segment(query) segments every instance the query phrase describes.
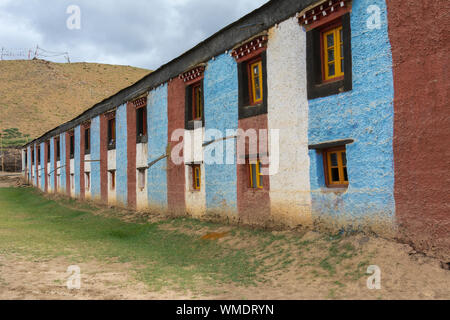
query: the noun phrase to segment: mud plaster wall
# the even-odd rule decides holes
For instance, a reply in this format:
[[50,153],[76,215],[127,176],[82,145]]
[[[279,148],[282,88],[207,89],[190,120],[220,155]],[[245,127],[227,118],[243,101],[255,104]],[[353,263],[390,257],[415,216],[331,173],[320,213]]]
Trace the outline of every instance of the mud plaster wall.
[[[91,135],[91,160],[100,160],[100,117],[98,116],[93,118],[91,122],[91,131],[90,129]],[[100,166],[100,162],[90,162],[91,176],[91,198],[94,200],[101,200],[101,189]]]
[[203,161],[203,147],[202,147],[205,130],[204,128],[198,128],[194,130],[185,130],[184,149],[184,157],[185,163],[201,163],[200,167],[201,169],[201,186],[200,190],[194,190],[193,185],[193,176],[192,167],[188,165],[185,165],[185,186],[186,212],[190,215],[197,217],[203,216],[206,212],[205,170],[205,167]]
[[47,164],[46,165],[45,157],[45,153],[46,147],[45,143],[41,143],[40,146],[40,166],[39,175],[40,177],[39,186],[42,191],[45,191],[45,168]]
[[[148,210],[148,184],[146,180],[143,189],[139,188],[139,183],[136,183],[136,205],[138,210]],[[136,145],[136,168],[142,168],[148,166],[148,159],[147,161],[148,153],[148,143],[140,143]],[[136,176],[139,180],[139,173],[140,172],[136,171]],[[147,177],[148,170],[145,170],[145,177]]]
[[[167,98],[167,83],[151,91],[148,96],[147,116],[148,130],[148,161],[151,162],[166,154],[166,150],[168,138]],[[148,200],[150,210],[163,213],[167,211],[167,176],[166,172],[167,166],[167,159],[162,159],[147,170],[148,174],[148,178],[147,182],[148,188]]]
[[[309,101],[309,144],[316,144],[332,140],[352,138],[355,142],[347,146],[347,153],[349,184],[348,190],[340,191],[326,188],[325,183],[322,155],[314,150],[310,150],[311,166],[311,184],[312,208],[315,218],[320,218],[338,226],[342,224],[350,228],[356,228],[370,223],[373,228],[380,232],[387,232],[386,226],[393,226],[395,207],[393,192],[394,183],[392,138],[393,134],[393,85],[391,48],[388,36],[385,0],[361,0],[353,2],[351,17],[351,40],[353,71],[353,87],[351,91]],[[366,22],[370,15],[366,11],[369,5],[378,5],[381,10],[381,29],[367,29]]]
[[[250,187],[249,174],[249,167],[247,163],[245,164],[237,164],[237,194],[239,218],[243,223],[250,224],[263,225],[270,219],[270,199],[269,195],[270,187],[269,176],[265,175],[261,176],[263,189],[255,189]],[[267,136],[261,137],[259,129],[267,129],[267,114],[260,115],[239,120],[239,128],[245,132],[251,129],[255,130],[257,135],[257,153],[261,155],[267,153],[267,143],[260,147],[260,140],[267,141]],[[245,150],[237,149],[238,159],[243,161],[242,157],[252,156],[252,160],[256,160],[254,151],[250,150],[249,145],[250,142],[248,138],[241,137],[237,140],[241,148],[245,143]],[[262,168],[267,165],[262,164]]]
[[50,142],[50,162],[49,181],[49,186],[52,191],[56,190],[55,189],[55,177],[56,173],[55,168],[56,170],[55,155],[55,147],[54,143],[55,139],[51,137]]
[[74,141],[75,145],[74,154],[74,179],[75,185],[74,189],[75,197],[79,198],[81,193],[81,168],[80,170],[81,164],[81,127],[77,126],[74,131]]
[[[167,163],[167,180],[168,204],[170,214],[177,215],[185,214],[185,174],[184,161],[178,164],[173,162],[171,157],[169,157]],[[169,82],[168,87],[168,139],[171,140],[173,132],[181,129],[184,135],[185,115],[185,85],[183,80],[178,77]],[[179,143],[184,143],[181,137],[179,141],[167,141],[173,149]],[[183,149],[179,154],[183,159]]]
[[58,192],[62,193],[66,193],[66,179],[69,179],[66,175],[66,154],[66,135],[67,134],[63,133],[60,136],[60,168],[61,166],[60,173],[60,187],[58,191]]
[[433,251],[450,259],[450,210],[449,206],[450,192],[449,186],[450,150],[448,143],[450,139],[449,94],[450,90],[449,73],[449,58],[450,2],[445,0],[428,0],[421,3],[395,0],[388,0],[389,35],[392,47],[395,96],[394,103],[394,142],[396,214],[402,236],[421,250]]
[[[237,65],[234,59],[227,54],[223,54],[209,61],[206,69],[204,78],[205,126],[206,130],[211,129],[215,129],[221,132],[222,137],[226,137],[226,129],[237,130],[238,124],[238,84]],[[205,164],[205,182],[207,214],[219,214],[225,216],[237,217],[237,175],[235,159],[235,141],[232,139],[231,141],[214,143],[204,148]],[[230,155],[232,154],[233,164],[226,164],[208,163],[207,157],[214,154],[217,144],[222,144],[223,148],[223,155],[222,162],[225,163],[226,157],[225,145],[231,148]],[[205,141],[210,141],[221,137],[216,137],[206,134]]]
[[116,201],[118,205],[123,206],[127,206],[128,199],[127,170],[128,172],[127,141],[127,104],[119,106],[116,112],[116,155],[115,159],[116,167]]
[[306,74],[306,34],[299,25],[297,19],[292,18],[269,30],[269,38],[267,52],[268,109],[268,130],[279,129],[279,169],[277,174],[270,176],[270,192],[271,214],[273,219],[290,225],[305,224],[311,224],[311,207],[309,162],[308,147],[308,110]]

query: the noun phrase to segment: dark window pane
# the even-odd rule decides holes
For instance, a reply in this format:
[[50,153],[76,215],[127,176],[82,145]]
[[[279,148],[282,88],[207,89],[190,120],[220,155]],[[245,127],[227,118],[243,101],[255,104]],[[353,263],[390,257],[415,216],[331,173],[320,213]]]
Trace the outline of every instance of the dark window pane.
[[330,76],[334,76],[335,74],[335,64],[333,63],[331,63],[328,65],[329,67],[328,75]]
[[332,177],[332,181],[335,182],[339,182],[339,169],[337,168],[332,168],[331,171]]
[[345,167],[343,168],[344,174],[344,179],[347,183],[348,181],[347,168]]
[[338,166],[338,162],[337,153],[332,153],[330,154],[331,162],[331,166],[333,167]]
[[335,60],[334,53],[334,49],[328,49],[328,62],[331,62]]
[[254,188],[256,188],[257,177],[256,176],[256,164],[251,164],[251,169],[252,179],[252,183],[251,187]]
[[334,46],[334,34],[332,33],[328,35],[327,36],[327,48]]

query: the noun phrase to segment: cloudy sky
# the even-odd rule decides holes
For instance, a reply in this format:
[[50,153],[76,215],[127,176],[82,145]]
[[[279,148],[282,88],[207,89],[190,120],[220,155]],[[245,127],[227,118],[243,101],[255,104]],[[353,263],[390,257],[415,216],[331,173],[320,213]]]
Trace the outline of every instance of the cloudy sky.
[[[42,48],[54,52],[69,52],[71,62],[82,61],[135,66],[155,70],[161,65],[171,60],[230,23],[266,3],[269,0],[107,0],[0,0],[0,47],[5,48],[3,52],[18,55],[23,54],[37,45]],[[77,5],[80,9],[80,29],[68,29],[67,20],[73,24],[77,21],[66,11],[70,5]],[[58,62],[64,62],[64,57],[46,58]]]

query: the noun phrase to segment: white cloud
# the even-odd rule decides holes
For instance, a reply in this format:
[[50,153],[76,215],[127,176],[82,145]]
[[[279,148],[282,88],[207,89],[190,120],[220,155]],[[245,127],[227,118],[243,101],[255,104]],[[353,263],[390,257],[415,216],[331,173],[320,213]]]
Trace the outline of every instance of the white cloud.
[[[95,1],[83,0],[0,0],[0,46],[9,48],[14,47],[33,48],[37,44],[46,49],[53,51],[69,51],[72,62],[82,61],[130,65],[152,69],[155,69],[179,55],[235,20],[264,4],[268,0],[231,0],[227,1],[189,0],[117,0],[113,1],[99,0]],[[81,30],[67,30],[65,21],[69,16],[66,12],[67,6],[77,4],[81,9]]]

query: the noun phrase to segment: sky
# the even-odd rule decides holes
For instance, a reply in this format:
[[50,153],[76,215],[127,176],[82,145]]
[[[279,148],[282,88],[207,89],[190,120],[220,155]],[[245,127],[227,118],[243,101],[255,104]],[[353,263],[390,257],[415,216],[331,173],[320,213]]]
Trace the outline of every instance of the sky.
[[[26,59],[31,49],[31,57],[33,57],[37,45],[44,50],[60,53],[68,51],[71,62],[91,62],[111,64],[128,65],[154,70],[188,50],[224,27],[267,2],[267,0],[96,0],[0,0],[0,47],[3,48],[3,59]],[[57,62],[66,62],[65,56],[49,57],[53,54],[38,50],[42,58]],[[75,9],[70,6],[78,6],[79,12]]]

